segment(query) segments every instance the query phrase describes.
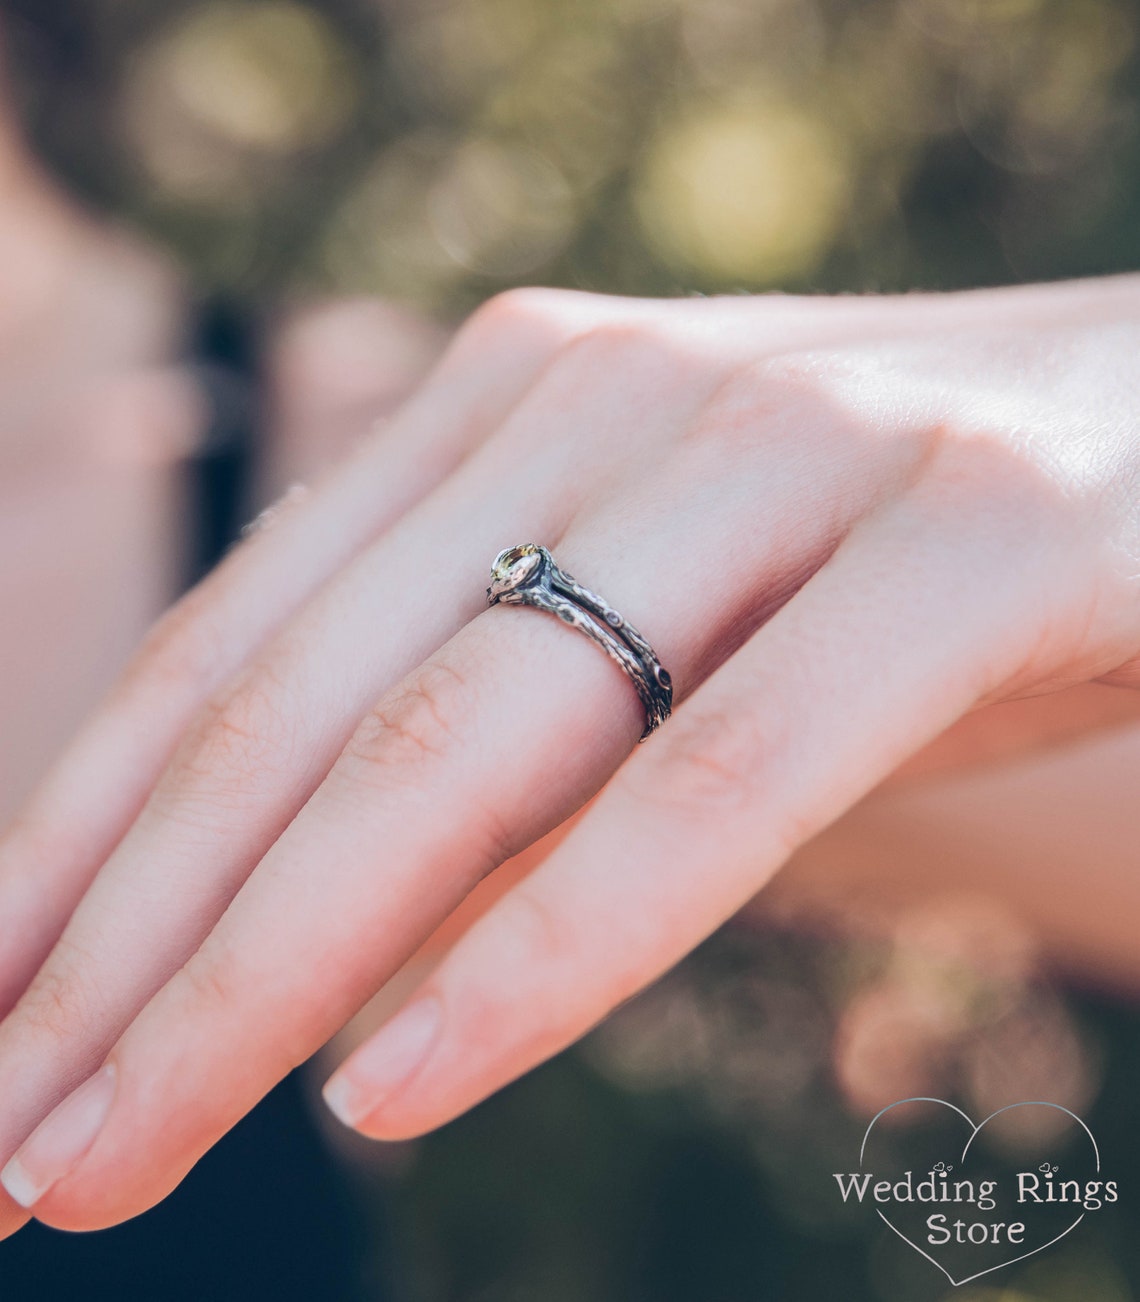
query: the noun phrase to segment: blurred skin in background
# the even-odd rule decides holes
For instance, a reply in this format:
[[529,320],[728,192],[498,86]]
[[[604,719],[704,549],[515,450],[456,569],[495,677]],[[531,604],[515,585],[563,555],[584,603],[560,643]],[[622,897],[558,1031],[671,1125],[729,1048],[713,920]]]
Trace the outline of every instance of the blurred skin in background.
[[0,685],[0,811],[9,816],[82,712],[110,680],[141,633],[171,594],[176,572],[179,504],[171,467],[191,450],[199,417],[193,388],[172,359],[179,346],[180,299],[174,274],[160,257],[79,211],[29,156],[17,134],[4,86],[0,83],[0,514],[2,638]]
[[[180,468],[199,446],[208,414],[186,358],[187,300],[174,263],[140,238],[86,212],[34,158],[20,135],[0,64],[0,545],[7,562],[0,570],[2,608],[19,616],[3,620],[0,686],[0,816],[9,817],[82,714],[111,682],[146,627],[176,593],[186,565],[187,526]],[[401,400],[442,347],[442,333],[414,314],[362,298],[315,307],[285,320],[269,362],[273,437],[256,492],[263,504],[341,455]]]

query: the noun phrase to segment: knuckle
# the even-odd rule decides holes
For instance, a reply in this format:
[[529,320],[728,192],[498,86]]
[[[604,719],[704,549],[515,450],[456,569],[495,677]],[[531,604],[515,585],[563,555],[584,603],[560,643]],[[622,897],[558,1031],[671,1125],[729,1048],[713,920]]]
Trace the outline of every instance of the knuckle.
[[534,287],[519,287],[504,291],[490,298],[472,313],[460,331],[459,344],[473,346],[478,349],[488,344],[508,343],[522,335],[532,339],[535,331],[550,335],[552,344],[560,338],[571,305],[579,305],[583,296],[574,291]]
[[96,1025],[102,1003],[95,974],[95,960],[65,938],[61,938],[51,955],[33,979],[17,1006],[15,1022],[25,1028],[62,1040],[71,1040],[79,1029],[88,1030]]
[[676,817],[696,819],[761,812],[760,801],[772,785],[767,777],[774,772],[777,756],[786,750],[778,712],[768,709],[761,714],[743,705],[724,704],[679,711],[658,736],[619,773],[635,797]]
[[[554,914],[546,897],[525,879],[503,897],[499,907],[504,910],[502,934],[496,938],[496,954],[509,960],[511,970],[523,971],[555,966],[572,946],[565,923]],[[514,950],[514,954],[503,954],[508,949]]]
[[453,750],[466,728],[472,713],[472,703],[465,679],[457,670],[440,660],[428,660],[411,677],[374,706],[359,724],[342,755],[341,772],[371,785],[392,780],[402,781],[401,775],[417,773],[424,765],[438,762]]
[[224,645],[209,616],[210,603],[207,585],[201,585],[185,595],[160,617],[144,637],[138,650],[125,672],[122,683],[127,691],[151,685],[174,686],[181,690],[196,688],[211,683],[223,659]]
[[[1022,668],[1083,656],[1088,632],[1095,627],[1106,631],[1114,625],[1101,617],[1119,608],[1119,595],[1106,544],[1108,512],[1099,506],[1090,513],[1084,487],[1063,481],[1063,471],[1042,462],[1016,436],[999,428],[963,431],[950,428],[899,506],[919,518],[932,547],[953,539],[956,574],[982,596],[982,609],[992,611],[1000,593],[1002,627],[997,643],[1023,659]],[[998,661],[995,649],[990,666],[995,672]]]
[[807,351],[755,359],[732,368],[685,433],[686,441],[753,445],[761,434],[767,439],[783,431],[794,431],[800,436],[805,429],[819,428],[821,415],[828,413],[825,429],[833,424],[837,411],[849,420],[852,410],[847,391],[855,369],[853,362],[834,351]]
[[248,984],[243,978],[240,964],[232,950],[212,937],[210,942],[193,955],[182,968],[181,975],[190,1001],[194,1006],[209,1009],[232,1009],[238,1006],[248,989]]
[[940,431],[908,497],[934,526],[989,543],[1001,547],[999,554],[1013,561],[1020,557],[1033,557],[1038,563],[1051,562],[1077,542],[1085,516],[1078,498],[1059,482],[1055,469],[1038,460],[1030,448],[1019,446],[1019,438],[998,428],[962,429],[949,422]]
[[754,772],[757,761],[758,739],[739,717],[720,711],[704,713],[681,721],[641,774],[643,792],[663,801],[673,810],[694,809],[701,813],[711,806],[744,804],[753,790]]
[[286,688],[263,669],[204,704],[154,794],[160,805],[176,805],[191,797],[207,796],[212,804],[232,805],[260,789],[267,777],[290,770],[299,751],[297,712],[281,699]]
[[1046,483],[1044,460],[1037,461],[1028,448],[1019,448],[1017,436],[994,425],[972,427],[952,419],[941,423],[931,455],[926,460],[920,485],[929,486],[941,493],[957,507],[975,503],[984,509],[1002,502],[1008,504],[1011,498],[1023,499],[1028,503]]
[[791,401],[805,397],[814,397],[826,391],[830,385],[851,373],[851,364],[838,351],[816,349],[779,353],[746,362],[735,374],[743,393],[759,398],[770,397],[785,401]]
[[636,756],[617,776],[632,798],[648,806],[653,815],[737,837],[744,832],[758,852],[771,853],[781,862],[815,833],[811,810],[803,807],[788,777],[794,761],[793,721],[774,697],[778,687],[766,695],[764,710],[730,702],[698,711],[683,711],[662,730],[659,739],[663,744]]
[[632,367],[659,368],[669,360],[670,345],[660,330],[647,322],[616,319],[609,319],[594,323],[567,340],[559,350],[556,361],[556,371],[576,383],[611,373],[616,364],[626,375]]
[[509,821],[492,802],[487,802],[469,819],[469,826],[465,833],[466,842],[474,854],[474,861],[478,866],[472,885],[487,876],[523,849],[524,845]]

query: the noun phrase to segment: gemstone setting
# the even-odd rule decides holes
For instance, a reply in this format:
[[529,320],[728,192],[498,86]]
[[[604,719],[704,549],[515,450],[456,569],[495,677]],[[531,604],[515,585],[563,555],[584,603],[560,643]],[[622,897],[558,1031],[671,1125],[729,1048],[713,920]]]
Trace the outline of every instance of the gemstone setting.
[[517,590],[536,578],[544,563],[545,557],[544,549],[533,543],[529,543],[506,549],[497,555],[491,570],[491,584],[488,590],[488,597],[493,600],[505,593]]

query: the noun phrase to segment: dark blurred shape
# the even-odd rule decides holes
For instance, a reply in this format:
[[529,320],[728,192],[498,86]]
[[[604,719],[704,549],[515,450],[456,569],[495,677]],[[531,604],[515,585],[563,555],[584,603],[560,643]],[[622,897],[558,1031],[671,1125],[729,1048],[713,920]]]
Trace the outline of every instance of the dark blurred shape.
[[257,342],[247,314],[238,303],[218,298],[206,301],[199,310],[196,333],[194,375],[202,391],[206,407],[206,430],[198,453],[188,464],[192,526],[188,561],[187,586],[195,582],[209,570],[239,536],[242,526],[250,516],[254,467],[261,430],[257,384]]
[[106,1231],[74,1236],[32,1223],[0,1247],[0,1297],[10,1302],[220,1302],[379,1302],[387,1294],[361,1291],[359,1272],[366,1232],[358,1209],[348,1195],[343,1176],[315,1134],[296,1076],[291,1076],[199,1162],[173,1195],[143,1216]]

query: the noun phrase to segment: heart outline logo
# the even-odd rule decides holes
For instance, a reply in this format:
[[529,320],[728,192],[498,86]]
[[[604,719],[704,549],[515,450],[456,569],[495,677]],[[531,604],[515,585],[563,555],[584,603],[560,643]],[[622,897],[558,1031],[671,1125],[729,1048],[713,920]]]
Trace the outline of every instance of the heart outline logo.
[[[1087,1124],[1075,1113],[1061,1105],[1044,1101],[1024,1101],[1007,1105],[996,1110],[977,1123],[963,1110],[945,1100],[920,1096],[895,1101],[882,1109],[869,1121],[860,1149],[859,1164],[862,1169],[868,1140],[877,1122],[892,1109],[911,1103],[931,1103],[943,1106],[958,1114],[972,1128],[959,1160],[963,1163],[974,1140],[986,1125],[996,1117],[1013,1109],[1024,1107],[1048,1107],[1063,1113],[1076,1121],[1086,1134],[1092,1146],[1095,1159],[1095,1170],[1099,1174],[1101,1167],[1099,1148]],[[894,1225],[881,1209],[875,1208],[877,1214],[894,1233],[941,1272],[955,1288],[964,1285],[993,1272],[1029,1258],[1054,1245],[1073,1231],[1086,1216],[1084,1211],[1064,1230],[1052,1239],[1028,1252],[986,1268],[960,1280],[955,1279],[945,1267]]]

